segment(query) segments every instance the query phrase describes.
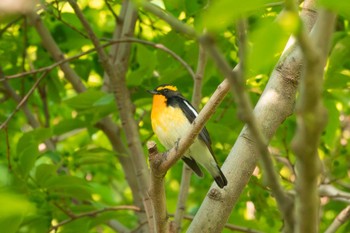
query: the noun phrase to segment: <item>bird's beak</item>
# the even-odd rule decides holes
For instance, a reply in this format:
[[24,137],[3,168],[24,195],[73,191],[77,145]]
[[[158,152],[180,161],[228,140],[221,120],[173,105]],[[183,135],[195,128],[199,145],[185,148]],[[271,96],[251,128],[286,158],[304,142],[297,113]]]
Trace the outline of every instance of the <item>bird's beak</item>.
[[153,95],[158,94],[158,92],[154,90],[148,90],[146,91]]

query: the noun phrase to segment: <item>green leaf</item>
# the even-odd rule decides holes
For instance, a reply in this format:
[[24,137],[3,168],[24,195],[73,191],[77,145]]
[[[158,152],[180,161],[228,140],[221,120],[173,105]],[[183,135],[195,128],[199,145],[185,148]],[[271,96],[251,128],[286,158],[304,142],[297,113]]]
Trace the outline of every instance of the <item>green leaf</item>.
[[65,100],[65,103],[70,107],[79,111],[80,110],[85,110],[90,108],[93,107],[93,103],[94,103],[107,94],[104,92],[92,89],[90,89],[86,91],[82,93],[81,93],[76,96],[69,99]]
[[25,133],[22,136],[19,140],[17,146],[17,153],[21,153],[21,149],[25,149],[27,146],[31,146],[34,143],[38,144],[43,141],[50,138],[52,135],[52,130],[48,128],[37,128],[33,130]]
[[43,184],[48,190],[48,191],[62,197],[74,197],[82,200],[91,199],[92,191],[93,191],[86,181],[83,179],[77,177],[65,175],[61,175],[63,176],[54,176],[46,180],[47,181]]
[[102,106],[107,105],[114,104],[114,99],[115,99],[113,94],[107,94],[103,96],[97,100],[93,103],[93,106]]
[[49,164],[40,164],[40,165],[36,167],[35,175],[35,179],[39,185],[43,186],[46,184],[47,180],[51,178],[52,177],[56,176],[56,172],[57,168],[55,165]]
[[33,145],[28,146],[23,150],[21,154],[19,154],[19,163],[18,163],[20,171],[21,172],[23,176],[25,176],[30,172],[33,167],[38,156],[39,155],[38,146],[37,144],[33,144]]
[[187,16],[192,16],[199,12],[208,4],[208,0],[192,0],[190,1],[185,1],[185,5],[186,13]]
[[58,232],[63,233],[69,233],[86,232],[90,232],[90,224],[91,220],[88,218],[82,218],[78,219],[62,226],[61,230]]
[[[86,120],[88,120],[89,124],[94,124],[98,120],[106,116],[111,113],[116,111],[116,105],[113,101],[109,101],[112,99],[110,94],[101,91],[90,89],[85,92],[81,93],[76,96],[66,100],[65,103],[70,107],[77,110],[80,115],[90,115]],[[92,117],[89,121],[88,119]]]
[[25,176],[29,173],[32,168],[33,167],[39,153],[38,147],[40,143],[49,138],[53,135],[51,129],[45,128],[37,128],[22,135],[22,136],[18,141],[16,151],[16,156],[18,159],[18,168],[22,175]]
[[184,10],[184,2],[186,2],[186,0],[167,0],[163,2],[167,11],[171,12],[173,15],[177,17],[182,11],[183,8]]
[[267,73],[273,68],[280,56],[289,37],[289,33],[287,33],[283,27],[279,23],[275,22],[271,22],[267,21],[250,34],[249,40],[252,48],[249,48],[248,59],[247,63],[249,76],[250,76],[262,73]]
[[5,230],[6,228],[6,233],[14,233],[18,232],[19,227],[22,222],[25,215],[30,213],[34,213],[35,207],[24,197],[13,193],[5,192],[0,192],[0,229]]
[[87,126],[85,122],[81,120],[77,119],[67,119],[61,121],[56,125],[53,126],[53,134],[56,135],[61,135],[65,133],[69,132],[73,130],[81,128],[85,128]]
[[350,1],[344,0],[319,0],[317,3],[322,6],[326,8],[328,8],[334,11],[347,18],[348,19],[350,19],[350,10],[349,12],[350,6]]
[[350,81],[350,73],[348,70],[350,67],[350,36],[346,36],[339,40],[335,45],[332,50],[331,54],[329,58],[329,65],[328,65],[325,77],[325,84],[324,84],[327,89],[341,89],[349,85]]
[[248,1],[232,0],[218,0],[212,2],[208,9],[204,14],[203,18],[205,26],[208,30],[221,30],[229,26],[234,26],[236,20],[242,17],[246,17],[254,11],[263,9],[265,4],[272,1],[262,0],[252,0]]
[[154,69],[156,64],[156,60],[154,51],[151,50],[144,46],[138,45],[137,48],[137,60],[140,66],[140,67],[147,68],[149,69],[149,73],[153,72]]
[[87,81],[89,77],[89,75],[92,69],[92,61],[88,60],[87,60],[79,59],[81,60],[76,60],[73,62],[71,63],[74,65],[74,69],[80,77],[82,77],[83,80]]
[[74,157],[76,160],[76,164],[79,165],[83,165],[92,164],[92,165],[100,163],[104,164],[112,163],[110,162],[114,160],[114,152],[111,151],[103,148],[94,148],[90,149],[84,149],[78,150],[75,154],[74,152]]

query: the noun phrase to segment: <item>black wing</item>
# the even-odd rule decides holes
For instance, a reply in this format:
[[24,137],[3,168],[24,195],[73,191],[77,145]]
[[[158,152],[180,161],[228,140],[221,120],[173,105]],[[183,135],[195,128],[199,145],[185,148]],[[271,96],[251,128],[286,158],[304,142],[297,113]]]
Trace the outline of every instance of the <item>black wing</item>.
[[[177,101],[173,101],[176,103],[180,105],[179,106],[182,110],[189,121],[192,123],[197,116],[198,114],[196,110],[191,104],[191,103],[181,96],[176,96],[172,98],[177,98]],[[200,140],[204,142],[213,156],[216,162],[211,146],[211,140],[208,132],[206,128],[204,126],[203,128],[199,134],[198,136]]]
[[203,177],[203,174],[200,168],[194,159],[189,157],[183,156],[182,159],[187,165],[188,166],[194,171],[197,176],[202,177]]

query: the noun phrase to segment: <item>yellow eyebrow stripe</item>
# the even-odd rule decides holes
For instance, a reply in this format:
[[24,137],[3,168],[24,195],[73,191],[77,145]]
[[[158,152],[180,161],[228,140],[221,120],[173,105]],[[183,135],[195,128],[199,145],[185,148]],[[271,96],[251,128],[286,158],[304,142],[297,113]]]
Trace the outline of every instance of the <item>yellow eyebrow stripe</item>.
[[177,91],[177,88],[175,86],[169,85],[165,85],[167,86],[162,86],[157,88],[156,90],[159,91],[166,89],[172,90],[173,91]]

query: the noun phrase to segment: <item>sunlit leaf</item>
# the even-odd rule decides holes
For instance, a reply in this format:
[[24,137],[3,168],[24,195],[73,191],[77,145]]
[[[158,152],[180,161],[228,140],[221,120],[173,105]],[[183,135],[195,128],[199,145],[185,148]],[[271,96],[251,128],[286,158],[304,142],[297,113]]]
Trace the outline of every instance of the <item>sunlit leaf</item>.
[[241,1],[237,0],[220,0],[216,1],[212,1],[206,13],[205,11],[203,16],[205,27],[211,30],[221,30],[229,26],[234,26],[237,19],[244,17],[248,15],[257,10],[262,10],[265,4],[272,1],[262,0]]
[[6,233],[14,233],[18,232],[19,227],[22,222],[25,215],[31,213],[35,212],[35,206],[31,203],[23,196],[17,194],[6,192],[0,192],[0,229],[6,229]]
[[267,73],[274,67],[276,63],[283,51],[285,45],[288,39],[289,35],[283,27],[279,23],[267,21],[263,24],[255,31],[251,33],[250,38],[250,45],[248,57],[248,72],[249,76],[253,74]]
[[350,8],[350,3],[349,1],[337,0],[321,0],[317,2],[317,3],[322,6],[330,9],[335,11],[339,13],[348,19],[350,19],[350,14],[349,10]]

